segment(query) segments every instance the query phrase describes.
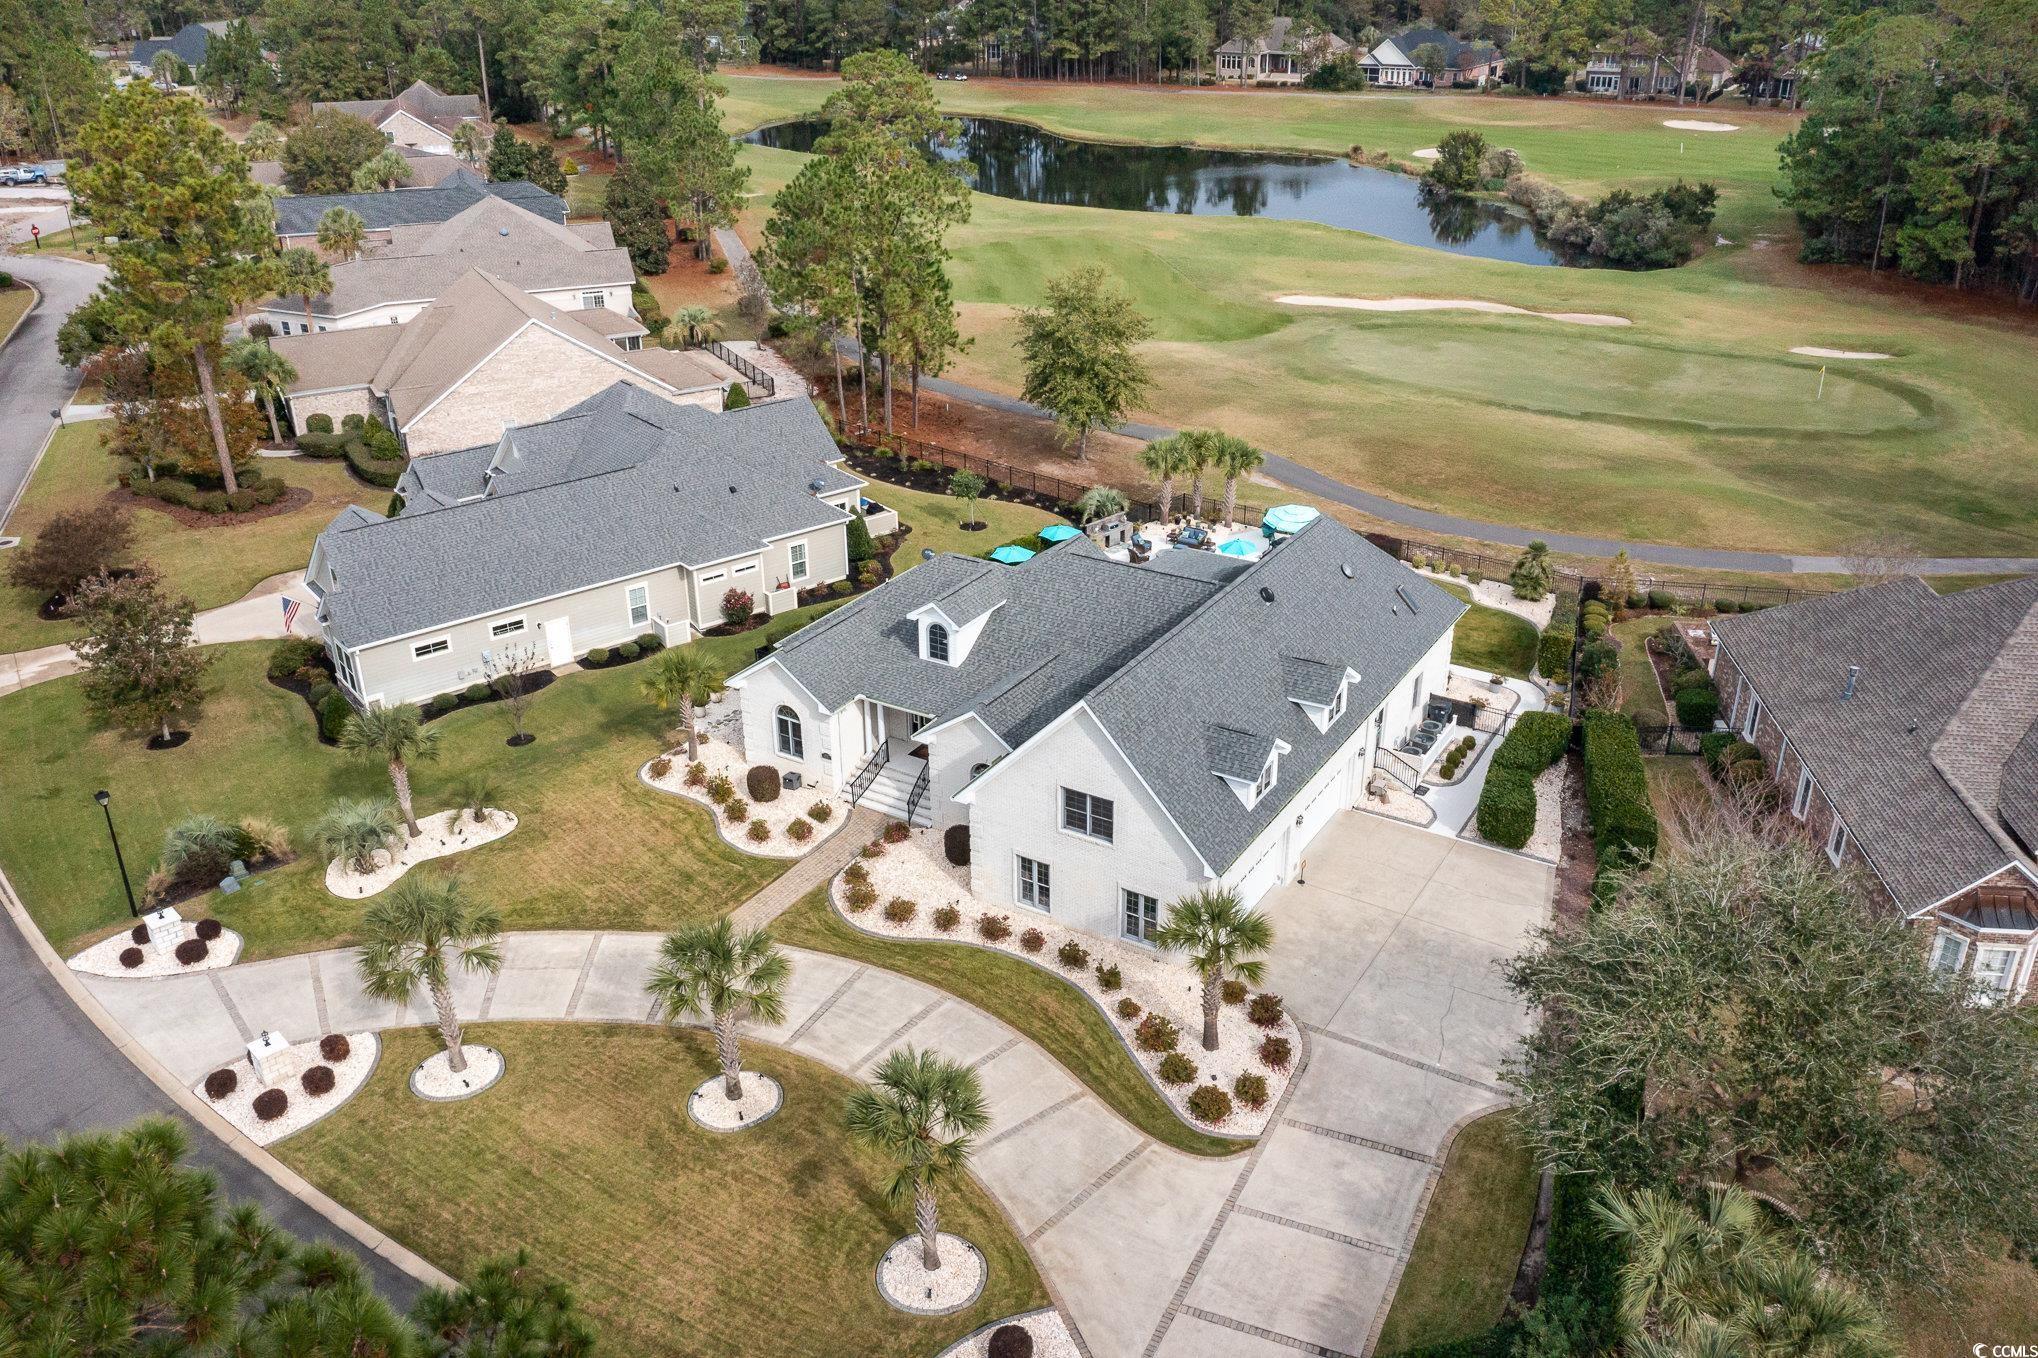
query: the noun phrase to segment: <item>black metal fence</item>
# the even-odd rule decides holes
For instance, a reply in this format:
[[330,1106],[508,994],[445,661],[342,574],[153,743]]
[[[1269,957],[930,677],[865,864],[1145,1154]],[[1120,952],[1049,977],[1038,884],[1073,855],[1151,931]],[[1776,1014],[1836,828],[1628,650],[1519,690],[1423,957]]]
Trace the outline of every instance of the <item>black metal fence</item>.
[[[1634,565],[1635,586],[1640,593],[1663,592],[1683,603],[1782,604],[1831,593],[1828,589],[1686,577],[1653,573],[1642,562]],[[1466,573],[1477,573],[1484,577],[1503,581],[1513,568],[1514,556],[1498,556],[1380,533],[1364,535],[1377,546],[1412,564],[1426,561],[1435,566],[1454,565]],[[1559,584],[1581,589],[1586,583],[1600,579],[1600,575],[1560,566],[1556,570]]]
[[719,359],[735,369],[750,383],[760,388],[764,397],[769,398],[776,395],[776,383],[773,377],[720,341],[709,339],[704,342],[702,347]]

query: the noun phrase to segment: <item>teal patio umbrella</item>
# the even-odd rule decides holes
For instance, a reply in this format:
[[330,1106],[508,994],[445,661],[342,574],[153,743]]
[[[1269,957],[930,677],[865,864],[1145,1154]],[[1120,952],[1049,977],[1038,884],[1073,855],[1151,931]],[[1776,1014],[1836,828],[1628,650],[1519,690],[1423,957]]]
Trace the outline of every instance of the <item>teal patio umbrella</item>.
[[1319,517],[1319,511],[1310,507],[1292,504],[1273,507],[1265,512],[1261,527],[1269,536],[1296,533]]
[[1046,543],[1055,544],[1081,536],[1081,531],[1073,526],[1062,524],[1054,524],[1042,529],[1039,535]]
[[1240,537],[1226,540],[1216,549],[1219,554],[1245,558],[1250,558],[1258,555],[1258,548],[1246,538]]
[[1032,558],[1036,553],[1026,548],[1008,544],[995,549],[990,555],[990,559],[1001,564],[1018,564]]

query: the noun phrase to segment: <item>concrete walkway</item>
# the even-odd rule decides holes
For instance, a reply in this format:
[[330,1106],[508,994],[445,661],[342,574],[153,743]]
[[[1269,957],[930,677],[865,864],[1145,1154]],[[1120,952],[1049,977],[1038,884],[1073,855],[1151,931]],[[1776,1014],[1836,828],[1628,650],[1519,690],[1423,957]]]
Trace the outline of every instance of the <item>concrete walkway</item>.
[[[313,619],[316,604],[299,571],[270,576],[237,601],[195,615],[193,631],[199,645],[209,645],[261,639],[280,639],[292,633],[285,628],[281,599],[294,596],[302,605],[294,632],[299,635],[316,635]],[[68,642],[0,656],[0,695],[77,672],[81,667]]]

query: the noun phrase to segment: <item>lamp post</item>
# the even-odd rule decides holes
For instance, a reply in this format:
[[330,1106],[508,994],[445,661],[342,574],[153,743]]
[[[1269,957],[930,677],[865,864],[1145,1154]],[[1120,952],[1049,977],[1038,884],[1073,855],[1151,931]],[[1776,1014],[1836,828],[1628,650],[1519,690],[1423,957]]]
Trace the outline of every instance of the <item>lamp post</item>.
[[94,799],[101,808],[105,816],[107,829],[121,877],[131,917],[139,917],[139,912],[134,899],[130,882],[110,812],[110,792],[102,789],[94,793]]

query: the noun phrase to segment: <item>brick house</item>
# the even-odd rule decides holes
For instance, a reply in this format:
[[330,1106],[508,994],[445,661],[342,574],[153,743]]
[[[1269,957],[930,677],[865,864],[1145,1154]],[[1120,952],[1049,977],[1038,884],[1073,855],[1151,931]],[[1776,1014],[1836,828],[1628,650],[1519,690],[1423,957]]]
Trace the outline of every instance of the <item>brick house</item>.
[[1837,865],[1863,869],[1884,907],[1912,922],[1937,969],[1962,972],[2007,1002],[2033,1003],[2038,941],[2038,577],[1939,596],[1916,577],[1713,622],[1718,651],[1712,666],[1729,726],[1760,747],[1776,784],[1783,815],[1793,817]]

